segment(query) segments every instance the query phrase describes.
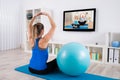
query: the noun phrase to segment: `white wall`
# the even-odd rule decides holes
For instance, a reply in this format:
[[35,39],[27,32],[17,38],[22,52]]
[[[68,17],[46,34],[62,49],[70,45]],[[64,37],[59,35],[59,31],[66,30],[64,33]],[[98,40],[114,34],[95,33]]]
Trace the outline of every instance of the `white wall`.
[[23,11],[22,8],[22,1],[16,0],[0,0],[0,50],[6,50],[20,47],[20,45],[22,42],[22,23],[23,25],[22,20],[23,16],[21,15],[23,14],[22,11]]
[[[97,43],[104,44],[105,42],[105,35],[103,35],[107,32],[119,32],[120,30],[120,12],[120,4],[119,6],[120,0],[35,0],[37,1],[31,0],[24,0],[23,5],[24,3],[24,10],[28,9],[41,8],[48,8],[52,10],[53,10],[53,16],[55,21],[57,25],[57,29],[55,34],[53,38],[53,40],[66,41],[77,41],[87,43],[94,43],[99,42]],[[87,8],[96,8],[96,31],[94,32],[67,32],[63,31],[63,11],[66,10],[82,9],[86,9]]]

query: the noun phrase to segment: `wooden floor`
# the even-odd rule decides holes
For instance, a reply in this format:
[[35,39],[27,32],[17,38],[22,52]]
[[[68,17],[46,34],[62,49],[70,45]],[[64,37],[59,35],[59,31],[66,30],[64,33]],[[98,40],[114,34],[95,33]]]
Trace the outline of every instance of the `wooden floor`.
[[[31,55],[30,53],[26,53],[21,49],[14,49],[16,50],[1,51],[0,52],[0,80],[44,80],[36,77],[21,73],[14,70],[16,67],[26,64],[30,63],[29,62],[29,58],[30,60]],[[104,64],[96,63],[91,63],[91,64],[88,70],[86,71],[89,73],[95,74],[103,76],[116,78],[120,78],[120,66]]]

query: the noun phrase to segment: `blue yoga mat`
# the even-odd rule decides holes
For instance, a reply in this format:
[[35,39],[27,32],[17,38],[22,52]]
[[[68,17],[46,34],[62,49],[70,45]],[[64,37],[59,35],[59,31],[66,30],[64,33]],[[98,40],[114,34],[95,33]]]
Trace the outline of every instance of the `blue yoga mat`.
[[15,68],[15,70],[26,74],[34,76],[48,80],[118,80],[116,79],[110,78],[96,75],[85,73],[84,73],[79,76],[74,77],[66,75],[59,71],[56,71],[52,73],[44,75],[40,75],[34,74],[30,72],[29,73],[28,66],[29,65],[25,65]]

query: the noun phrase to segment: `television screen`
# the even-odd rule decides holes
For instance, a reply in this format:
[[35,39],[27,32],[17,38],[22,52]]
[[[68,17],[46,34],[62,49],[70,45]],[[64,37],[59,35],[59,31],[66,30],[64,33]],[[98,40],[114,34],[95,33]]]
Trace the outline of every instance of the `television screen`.
[[74,10],[64,11],[63,14],[63,30],[66,31],[95,31],[95,21],[96,9],[94,8],[90,9],[88,9]]

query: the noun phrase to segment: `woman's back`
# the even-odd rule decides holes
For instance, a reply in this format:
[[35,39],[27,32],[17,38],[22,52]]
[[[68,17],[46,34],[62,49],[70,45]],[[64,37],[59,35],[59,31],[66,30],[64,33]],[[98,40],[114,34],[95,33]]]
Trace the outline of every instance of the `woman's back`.
[[44,49],[39,48],[38,43],[40,39],[41,38],[37,38],[35,41],[34,46],[32,49],[32,55],[29,66],[30,67],[37,70],[42,70],[46,68],[47,67],[46,64],[48,57],[48,48]]

